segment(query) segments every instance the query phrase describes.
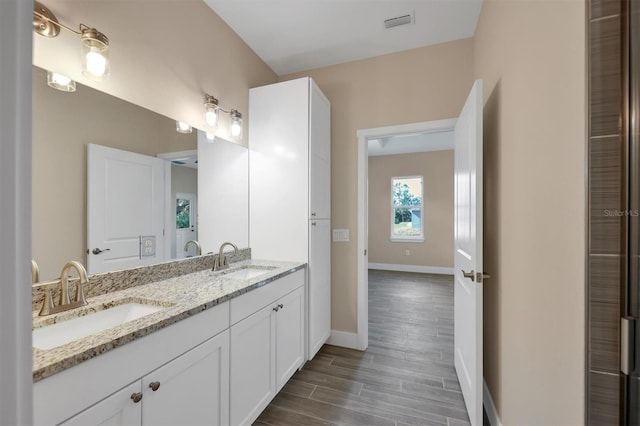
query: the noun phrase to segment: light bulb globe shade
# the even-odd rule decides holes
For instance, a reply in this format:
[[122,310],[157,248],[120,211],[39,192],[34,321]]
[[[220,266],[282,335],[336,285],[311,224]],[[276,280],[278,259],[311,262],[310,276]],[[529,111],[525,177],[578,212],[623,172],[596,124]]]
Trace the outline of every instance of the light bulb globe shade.
[[231,114],[231,122],[230,131],[231,135],[234,139],[238,140],[242,138],[242,114],[235,110],[232,110],[230,116]]
[[231,125],[231,134],[232,136],[237,138],[238,137],[241,135],[242,128],[240,124],[236,121],[234,121]]
[[82,42],[81,46],[82,62],[82,74],[87,77],[97,81],[105,80],[108,76],[110,72],[109,49],[109,42],[106,36],[93,28],[83,28],[81,36]]
[[187,133],[192,133],[192,126],[184,122],[180,121],[176,121],[176,131],[180,133],[189,134]]
[[86,64],[86,71],[90,74],[95,77],[103,77],[106,71],[106,59],[102,55],[99,50],[99,49],[95,47],[91,47],[89,53],[87,53],[85,58]]
[[208,125],[212,127],[216,127],[217,125],[218,114],[217,113],[217,109],[208,107],[205,113],[205,119]]
[[68,92],[74,92],[76,89],[76,84],[73,80],[66,76],[52,71],[47,71],[47,84],[51,87],[61,91]]

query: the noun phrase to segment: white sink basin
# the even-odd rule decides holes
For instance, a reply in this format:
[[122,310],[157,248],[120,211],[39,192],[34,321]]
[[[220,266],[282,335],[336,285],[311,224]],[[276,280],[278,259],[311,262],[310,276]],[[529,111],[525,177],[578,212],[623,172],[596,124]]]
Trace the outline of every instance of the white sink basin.
[[225,278],[239,279],[242,280],[250,279],[270,272],[270,270],[275,269],[275,267],[268,268],[264,267],[254,267],[248,266],[237,270],[223,274]]
[[87,315],[78,317],[70,320],[47,326],[33,329],[33,347],[40,349],[51,349],[81,338],[109,329],[134,320],[158,311],[165,307],[138,303],[128,303],[119,305]]

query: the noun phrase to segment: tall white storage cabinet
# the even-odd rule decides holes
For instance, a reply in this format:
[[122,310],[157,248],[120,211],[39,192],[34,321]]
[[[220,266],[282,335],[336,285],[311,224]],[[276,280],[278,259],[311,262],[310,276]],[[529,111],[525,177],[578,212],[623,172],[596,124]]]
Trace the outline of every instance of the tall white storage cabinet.
[[331,304],[330,185],[330,102],[311,78],[303,78],[256,88],[250,90],[249,162],[250,176],[250,219],[249,240],[253,258],[262,259],[301,261],[308,263],[307,320],[308,341],[307,352],[308,359],[312,358],[329,337],[331,329]]

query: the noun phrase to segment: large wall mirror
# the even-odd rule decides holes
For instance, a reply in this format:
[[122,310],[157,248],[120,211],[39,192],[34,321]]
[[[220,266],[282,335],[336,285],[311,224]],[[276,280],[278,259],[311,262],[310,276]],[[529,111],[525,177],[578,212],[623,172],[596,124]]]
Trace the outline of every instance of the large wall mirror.
[[[33,173],[32,236],[33,256],[40,268],[40,281],[56,279],[65,261],[78,260],[87,266],[95,248],[106,249],[110,247],[91,247],[88,240],[91,228],[105,224],[88,223],[88,181],[87,166],[90,144],[155,158],[160,157],[171,179],[166,182],[164,202],[160,211],[153,210],[150,216],[155,219],[162,216],[164,240],[154,247],[154,255],[147,258],[144,264],[156,263],[195,254],[183,252],[183,241],[196,238],[201,244],[203,253],[216,251],[222,242],[231,241],[242,247],[248,246],[248,157],[246,147],[217,138],[211,144],[196,130],[189,134],[177,133],[175,120],[77,83],[75,92],[66,93],[47,86],[47,71],[33,66]],[[145,197],[140,179],[111,175],[106,181],[113,183],[119,180],[123,190],[130,188],[139,190],[133,201],[125,197],[116,205],[107,206],[104,211],[118,212],[123,221],[131,210],[139,208],[136,200]],[[123,269],[124,262],[106,262],[103,270]],[[128,227],[124,222],[118,229]]]

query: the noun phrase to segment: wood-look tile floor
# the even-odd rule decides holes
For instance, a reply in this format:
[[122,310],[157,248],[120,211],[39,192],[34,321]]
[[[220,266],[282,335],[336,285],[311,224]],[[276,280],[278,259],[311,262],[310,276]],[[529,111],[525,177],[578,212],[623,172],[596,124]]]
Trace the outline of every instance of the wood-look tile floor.
[[369,275],[369,348],[364,352],[325,345],[313,359],[297,372],[255,422],[255,426],[346,425],[388,425],[392,426],[413,425],[468,425],[469,421],[454,368],[453,351],[453,280],[452,276],[370,270]]

